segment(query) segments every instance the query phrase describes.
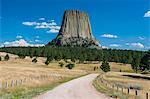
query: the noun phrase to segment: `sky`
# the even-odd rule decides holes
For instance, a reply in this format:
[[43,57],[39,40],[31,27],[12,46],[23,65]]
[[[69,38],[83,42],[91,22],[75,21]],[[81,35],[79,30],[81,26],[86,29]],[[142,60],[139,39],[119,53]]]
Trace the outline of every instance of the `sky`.
[[92,28],[92,32],[95,38],[99,41],[101,46],[104,48],[128,49],[135,50],[146,50],[150,49],[150,0],[0,0],[0,46],[38,46],[42,46],[50,41],[56,37],[58,33],[61,25],[63,14],[65,10],[80,10],[87,13],[89,15],[90,23]]

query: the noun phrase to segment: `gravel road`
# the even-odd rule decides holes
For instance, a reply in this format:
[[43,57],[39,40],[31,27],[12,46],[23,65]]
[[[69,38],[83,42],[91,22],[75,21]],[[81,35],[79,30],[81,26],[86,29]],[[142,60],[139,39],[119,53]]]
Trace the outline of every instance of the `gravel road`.
[[92,82],[94,79],[95,78],[99,75],[97,74],[89,74],[89,75],[75,79],[60,85],[52,90],[49,91],[34,98],[32,99],[110,99],[110,97],[104,95],[104,94],[97,92],[97,90],[93,87]]

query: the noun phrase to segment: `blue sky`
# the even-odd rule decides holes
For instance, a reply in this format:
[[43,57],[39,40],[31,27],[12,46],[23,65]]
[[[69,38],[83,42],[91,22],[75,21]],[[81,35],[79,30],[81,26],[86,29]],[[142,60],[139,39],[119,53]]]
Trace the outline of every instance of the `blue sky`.
[[10,46],[14,45],[15,46],[21,46],[25,45],[38,46],[46,44],[54,38],[55,38],[58,33],[62,21],[62,17],[65,10],[71,9],[80,10],[88,13],[92,29],[92,32],[96,39],[100,41],[100,43],[103,47],[123,49],[144,50],[148,50],[150,47],[149,43],[150,41],[150,24],[149,26],[150,18],[150,4],[149,0],[85,0],[29,0],[0,0],[1,7],[0,14],[0,41],[0,45]]

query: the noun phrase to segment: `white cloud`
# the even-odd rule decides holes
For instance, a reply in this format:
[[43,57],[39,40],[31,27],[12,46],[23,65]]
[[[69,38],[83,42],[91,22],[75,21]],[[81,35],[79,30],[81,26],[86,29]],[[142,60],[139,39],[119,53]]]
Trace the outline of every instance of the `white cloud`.
[[49,25],[57,25],[56,22],[53,21],[48,24]]
[[39,20],[43,20],[42,21],[46,19],[44,18],[39,18]]
[[22,36],[18,35],[17,34],[16,38],[19,39],[24,38]]
[[47,33],[58,33],[60,31],[56,29],[49,29],[51,30],[47,31]]
[[35,38],[41,38],[39,36],[35,36]]
[[36,38],[35,42],[41,42],[41,40],[37,40]]
[[[54,21],[56,20],[51,20],[48,22],[24,22],[21,24],[28,26],[34,26],[35,29],[48,29],[47,32],[48,33],[58,33],[61,27],[57,25],[58,24]],[[39,20],[44,20],[44,18],[40,18]]]
[[150,50],[150,46],[149,46],[147,47],[145,48],[149,50]]
[[21,24],[28,26],[32,26],[38,24],[35,22],[24,22]]
[[144,17],[150,17],[150,11],[147,11],[144,15]]
[[36,47],[40,46],[44,46],[44,44],[31,44],[26,41],[27,40],[21,39],[19,40],[17,40],[9,42],[5,42],[1,45],[7,46],[5,47],[12,46],[36,46]]
[[116,44],[111,44],[108,46],[115,47],[120,47],[122,45]]
[[144,45],[140,43],[131,43],[131,46],[138,48],[144,48]]
[[131,47],[138,48],[144,48],[144,45],[142,43],[136,42],[138,43],[126,43],[126,45]]
[[129,43],[124,44],[127,45],[127,46],[131,44]]
[[50,27],[43,25],[38,25],[34,27],[36,28],[34,29],[45,29]]
[[101,47],[104,49],[108,49],[108,47],[104,46]]
[[61,26],[51,26],[48,28],[53,29],[58,29],[59,31],[60,27]]
[[138,37],[140,40],[144,40],[145,38],[140,36]]
[[7,46],[28,46],[29,45],[26,40],[22,39],[18,40],[10,42],[4,42],[4,45]]
[[101,35],[101,37],[110,38],[118,38],[118,36],[116,35],[108,34],[105,34]]

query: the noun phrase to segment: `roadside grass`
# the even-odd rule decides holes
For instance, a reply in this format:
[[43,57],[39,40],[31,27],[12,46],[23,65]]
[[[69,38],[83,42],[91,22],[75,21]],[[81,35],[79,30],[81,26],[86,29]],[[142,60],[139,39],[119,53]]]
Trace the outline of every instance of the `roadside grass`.
[[[150,82],[149,77],[148,75],[145,75],[133,73],[117,72],[107,72],[109,73],[102,74],[102,75],[97,77],[93,82],[93,84],[97,90],[109,96],[121,99],[145,99],[146,97],[146,93],[149,93],[149,89],[150,90],[148,86],[150,86]],[[109,87],[108,87],[103,83],[101,83],[101,79],[102,79],[106,82],[104,83],[108,82],[107,83]],[[114,84],[115,86],[115,88],[111,88]],[[128,93],[128,89],[130,89],[129,95]],[[129,76],[123,76],[125,75],[131,75]],[[116,85],[117,87],[118,85],[118,91],[117,89]],[[122,91],[122,87],[123,89],[123,94]],[[137,97],[136,94],[136,90],[137,92]],[[109,86],[110,85],[112,86]]]
[[107,87],[103,84],[100,82],[100,76],[98,76],[93,82],[94,87],[100,92],[103,93],[108,96],[114,98],[127,99],[129,98],[124,94],[120,93],[122,92],[117,92]]
[[0,99],[33,99],[31,98],[37,95],[41,94],[49,90],[51,90],[55,87],[61,84],[77,78],[87,75],[88,74],[83,74],[85,75],[81,75],[79,76],[73,77],[62,79],[58,81],[51,83],[46,84],[42,86],[30,87],[22,86],[7,90],[3,89],[0,93]]

